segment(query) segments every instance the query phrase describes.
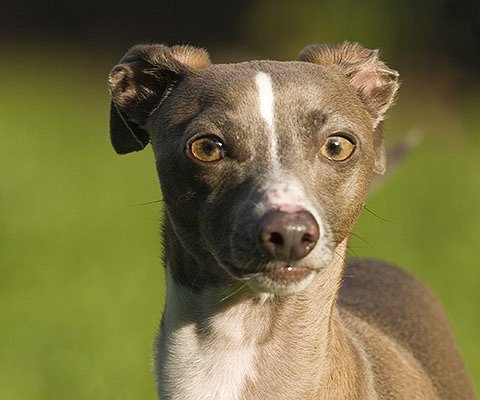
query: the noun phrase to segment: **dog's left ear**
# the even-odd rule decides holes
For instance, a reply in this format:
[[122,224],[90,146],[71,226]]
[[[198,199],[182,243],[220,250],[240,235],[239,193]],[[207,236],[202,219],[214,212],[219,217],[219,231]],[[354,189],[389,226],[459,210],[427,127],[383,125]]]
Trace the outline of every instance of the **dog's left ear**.
[[369,50],[356,43],[345,43],[338,45],[309,45],[299,53],[299,60],[334,68],[341,74],[345,76],[349,82],[356,90],[360,98],[374,119],[374,142],[376,153],[374,171],[379,174],[383,174],[386,166],[384,141],[383,136],[383,128],[380,123],[383,119],[385,113],[392,103],[399,86],[399,76],[398,72],[387,67],[378,57],[378,50]]
[[169,47],[162,45],[157,44],[153,45],[138,45],[128,51],[119,64],[114,67],[109,76],[109,86],[111,94],[110,130],[111,142],[117,153],[123,154],[141,150],[149,143],[150,137],[144,126],[151,114],[163,101],[173,88],[174,84],[192,69],[206,67],[210,62],[208,53],[202,49],[195,48],[190,46],[177,46]]

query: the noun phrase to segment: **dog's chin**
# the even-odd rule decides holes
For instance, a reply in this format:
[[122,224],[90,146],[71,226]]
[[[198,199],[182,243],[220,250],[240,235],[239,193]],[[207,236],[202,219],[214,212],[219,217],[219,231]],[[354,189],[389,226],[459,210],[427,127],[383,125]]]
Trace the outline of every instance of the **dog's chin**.
[[[280,296],[284,296],[297,293],[308,287],[316,274],[316,271],[309,269],[305,271],[294,271],[298,268],[293,268],[293,271],[284,271],[280,272],[278,271],[274,274],[266,273],[262,273],[250,276],[246,282],[251,289],[255,291]],[[296,277],[286,278],[286,275],[292,275]],[[287,269],[293,267],[285,267],[281,269]]]
[[280,296],[290,295],[300,292],[310,285],[316,275],[317,271],[307,266],[295,265],[290,265],[283,263],[276,263],[270,262],[264,268],[259,271],[247,273],[238,269],[228,265],[229,272],[236,278],[248,285],[251,290],[258,293],[265,293]]

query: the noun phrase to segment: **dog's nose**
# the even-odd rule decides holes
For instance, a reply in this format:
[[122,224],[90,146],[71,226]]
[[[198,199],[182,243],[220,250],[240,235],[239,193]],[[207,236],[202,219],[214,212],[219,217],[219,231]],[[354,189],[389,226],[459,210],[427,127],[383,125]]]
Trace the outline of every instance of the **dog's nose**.
[[290,213],[281,211],[273,211],[266,214],[260,222],[259,239],[261,247],[264,251],[271,259],[288,262],[301,259],[307,255],[314,247],[319,237],[319,227],[312,214],[304,210]]

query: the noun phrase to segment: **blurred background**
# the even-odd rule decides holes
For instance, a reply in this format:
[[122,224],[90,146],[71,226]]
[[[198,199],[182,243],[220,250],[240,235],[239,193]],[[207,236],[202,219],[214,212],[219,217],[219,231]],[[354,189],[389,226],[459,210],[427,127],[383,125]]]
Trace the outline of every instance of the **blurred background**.
[[214,62],[229,62],[256,58],[293,59],[307,43],[357,41],[371,48],[380,48],[385,62],[401,72],[402,84],[396,106],[388,113],[387,138],[390,147],[410,132],[420,132],[424,139],[399,167],[369,198],[350,246],[351,255],[382,258],[410,270],[427,283],[440,298],[451,319],[462,352],[476,385],[480,386],[480,241],[478,231],[480,224],[480,71],[479,0],[452,1],[428,0],[319,0],[139,1],[134,4],[102,0],[75,2],[21,0],[1,2],[0,28],[0,400],[109,399],[155,399],[155,387],[151,369],[152,343],[163,309],[164,285],[160,238],[161,200],[151,151],[121,157],[114,154],[108,138],[109,97],[106,84],[108,72],[130,46],[139,42],[188,43],[208,48]]

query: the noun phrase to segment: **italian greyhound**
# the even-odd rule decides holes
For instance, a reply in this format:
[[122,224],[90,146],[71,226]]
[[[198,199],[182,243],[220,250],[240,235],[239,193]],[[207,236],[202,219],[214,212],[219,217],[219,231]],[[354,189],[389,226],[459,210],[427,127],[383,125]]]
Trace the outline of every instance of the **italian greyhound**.
[[384,172],[386,164],[382,122],[399,86],[398,73],[385,65],[373,51],[352,42],[338,45],[310,45],[300,52],[298,61],[253,61],[234,64],[212,64],[206,51],[189,46],[139,45],[131,48],[110,74],[109,82],[112,98],[110,127],[112,144],[118,153],[130,153],[152,145],[163,197],[164,227],[164,256],[167,283],[165,308],[156,345],[154,366],[160,398],[181,400],[440,399],[475,399],[474,391],[445,314],[431,293],[417,280],[397,268],[375,260],[346,261],[347,242],[363,205],[373,176]]

